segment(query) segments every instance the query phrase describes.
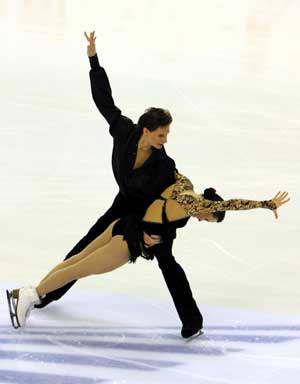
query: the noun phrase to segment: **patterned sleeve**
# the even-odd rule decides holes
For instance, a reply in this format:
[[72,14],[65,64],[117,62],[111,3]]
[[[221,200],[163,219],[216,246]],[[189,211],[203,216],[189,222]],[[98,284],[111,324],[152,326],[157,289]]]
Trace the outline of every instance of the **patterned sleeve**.
[[171,198],[176,199],[177,196],[181,193],[188,190],[193,190],[194,188],[192,182],[185,176],[177,172],[176,171],[175,178],[175,183]]
[[264,208],[268,209],[273,210],[277,208],[276,204],[272,200],[264,201],[257,201],[241,199],[234,199],[223,201],[213,201],[205,199],[203,196],[199,197],[195,197],[192,195],[187,194],[183,194],[177,196],[176,200],[189,215],[193,215],[202,212],[212,212],[234,210],[247,210],[259,208]]

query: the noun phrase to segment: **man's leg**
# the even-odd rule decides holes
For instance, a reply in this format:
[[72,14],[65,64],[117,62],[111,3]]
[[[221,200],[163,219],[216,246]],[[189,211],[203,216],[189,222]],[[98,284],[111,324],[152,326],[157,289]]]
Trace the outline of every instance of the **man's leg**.
[[[125,198],[120,194],[118,194],[109,210],[101,217],[98,220],[91,228],[87,234],[76,244],[70,252],[66,255],[65,260],[79,253],[101,234],[105,231],[110,224],[117,219],[123,216],[126,205]],[[54,300],[58,300],[75,284],[76,280],[70,282],[64,286],[54,291],[50,292],[42,298],[41,303],[34,306],[37,308],[43,308]]]
[[172,298],[181,321],[183,325],[182,332],[182,337],[189,337],[189,333],[193,333],[193,329],[201,329],[203,324],[203,318],[193,297],[190,286],[184,271],[180,265],[176,261],[172,253],[172,246],[173,240],[168,240],[163,243],[156,246],[155,255]]

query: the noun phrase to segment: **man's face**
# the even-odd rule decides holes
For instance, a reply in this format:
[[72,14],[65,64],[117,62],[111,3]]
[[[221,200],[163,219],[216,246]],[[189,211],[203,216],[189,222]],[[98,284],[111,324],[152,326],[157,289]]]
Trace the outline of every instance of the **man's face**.
[[162,126],[153,131],[150,131],[146,128],[143,129],[143,133],[145,136],[149,145],[152,146],[157,149],[161,149],[163,145],[167,142],[167,137],[170,131],[170,125],[165,125],[167,126]]

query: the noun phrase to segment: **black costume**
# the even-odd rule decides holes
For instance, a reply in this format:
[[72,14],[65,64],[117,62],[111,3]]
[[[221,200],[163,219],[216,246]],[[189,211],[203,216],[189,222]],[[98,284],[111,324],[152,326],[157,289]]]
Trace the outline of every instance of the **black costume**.
[[[67,255],[66,259],[80,252],[105,230],[115,220],[134,213],[138,219],[142,217],[146,209],[167,187],[175,182],[175,162],[166,153],[164,148],[158,149],[152,147],[152,153],[140,168],[133,169],[137,153],[139,140],[142,135],[142,128],[133,123],[130,119],[122,115],[120,109],[115,106],[108,78],[104,69],[100,66],[97,55],[90,57],[90,80],[93,99],[100,112],[109,124],[109,131],[113,138],[112,166],[114,175],[120,189],[110,208],[92,227],[89,231],[75,246]],[[202,324],[202,317],[193,298],[189,285],[183,270],[175,260],[172,254],[172,248],[173,240],[176,236],[175,230],[171,230],[163,243],[156,246],[156,257],[182,322],[187,323],[195,321]],[[41,308],[54,300],[57,300],[67,292],[75,282],[75,280],[58,289],[47,294],[36,307]]]

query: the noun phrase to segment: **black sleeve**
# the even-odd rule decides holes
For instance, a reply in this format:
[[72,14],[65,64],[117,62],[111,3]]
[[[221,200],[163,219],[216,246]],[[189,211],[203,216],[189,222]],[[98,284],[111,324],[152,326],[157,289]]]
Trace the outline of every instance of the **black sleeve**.
[[110,134],[114,137],[118,134],[119,130],[125,129],[125,130],[133,125],[132,121],[126,117],[121,115],[121,111],[115,104],[112,95],[112,93],[108,77],[104,69],[100,66],[97,54],[89,58],[90,64],[91,69],[89,75],[90,75],[90,79],[92,95],[94,101],[98,109],[102,115],[106,120],[110,126]]

